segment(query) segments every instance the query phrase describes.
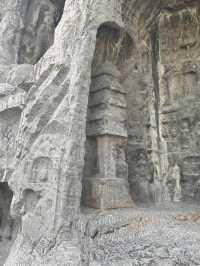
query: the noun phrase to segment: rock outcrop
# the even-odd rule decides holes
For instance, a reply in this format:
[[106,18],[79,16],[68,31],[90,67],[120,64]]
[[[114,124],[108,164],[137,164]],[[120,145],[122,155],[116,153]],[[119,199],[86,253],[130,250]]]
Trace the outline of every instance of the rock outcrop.
[[0,202],[0,265],[12,266],[55,265],[91,266],[168,265],[199,265],[200,231],[198,220],[178,219],[182,217],[198,217],[200,197],[200,114],[200,2],[195,0],[31,0],[0,0]]

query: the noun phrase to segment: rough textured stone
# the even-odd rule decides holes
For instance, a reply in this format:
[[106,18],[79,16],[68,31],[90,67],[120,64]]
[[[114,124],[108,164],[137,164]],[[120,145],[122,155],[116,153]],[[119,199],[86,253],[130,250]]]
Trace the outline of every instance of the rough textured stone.
[[200,3],[196,0],[121,0],[0,0],[0,185],[0,265],[13,266],[53,265],[68,266],[195,265],[199,265],[200,257],[199,205],[200,197],[200,65]]

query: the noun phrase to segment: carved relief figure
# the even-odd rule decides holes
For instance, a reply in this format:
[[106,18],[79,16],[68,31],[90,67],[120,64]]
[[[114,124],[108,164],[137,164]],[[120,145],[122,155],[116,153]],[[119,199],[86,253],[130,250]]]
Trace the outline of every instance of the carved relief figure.
[[36,192],[32,190],[28,189],[26,189],[23,193],[24,203],[23,210],[24,214],[29,212],[33,212],[34,211],[36,206],[38,202],[40,197],[39,193]]
[[195,145],[195,149],[197,153],[200,153],[200,121],[198,121],[195,126],[194,131]]
[[0,168],[4,170],[8,169],[12,167],[12,162],[14,157],[15,147],[15,138],[17,134],[18,127],[20,116],[20,110],[13,108],[14,109],[5,110],[4,112],[0,112],[0,137],[1,135],[0,142],[1,146],[0,147],[0,156],[1,160],[0,161]]
[[197,94],[197,83],[198,79],[197,78],[197,74],[194,72],[188,72],[190,73],[186,73],[184,74],[183,91],[183,96],[188,97],[186,96],[190,96],[195,97]]
[[42,56],[49,46],[50,45],[53,43],[54,29],[55,26],[54,15],[55,10],[50,8],[47,8],[44,12],[43,16],[43,20],[39,26],[36,36],[37,42],[34,53],[34,61],[36,61]]
[[1,25],[3,25],[3,27],[1,27],[0,34],[1,39],[0,48],[0,63],[6,64],[10,64],[17,63],[17,55],[19,47],[20,42],[21,34],[24,28],[24,26],[22,20],[19,16],[12,17],[8,16],[4,16]]
[[169,82],[169,85],[170,89],[169,87],[171,99],[172,104],[175,101],[179,100],[182,94],[182,77],[181,75],[177,75],[173,77],[172,77]]
[[184,119],[181,124],[180,133],[180,138],[181,148],[183,149],[187,149],[191,148],[191,139],[192,141],[191,136],[190,123],[189,121]]
[[200,199],[200,179],[196,181],[194,185],[194,197],[199,203]]
[[174,192],[173,201],[175,202],[180,201],[182,196],[181,181],[181,175],[180,168],[177,164],[173,167],[172,176],[172,177],[175,181],[175,185]]
[[45,157],[40,157],[35,160],[32,167],[31,180],[33,182],[44,182],[48,180],[52,173],[52,163],[50,159]]
[[[183,18],[182,19],[182,27],[180,27],[180,29],[178,41],[179,47],[182,49],[188,49],[196,45],[198,36],[197,33],[198,33],[197,28],[197,24],[196,24],[198,17],[197,11],[194,7],[194,9],[190,9],[190,12],[187,11],[187,8],[182,14]],[[192,17],[193,15],[193,19]]]
[[53,39],[55,27],[55,23],[56,7],[52,2],[48,0],[49,1],[34,1],[30,4],[26,19],[27,21],[26,25],[27,25],[23,39],[21,45],[21,49],[19,55],[19,62],[24,61],[27,63],[36,63],[40,58],[53,43]]
[[181,179],[181,174],[180,167],[176,164],[171,168],[169,168],[169,171],[168,171],[166,183],[168,191],[168,196],[170,201],[177,202],[181,201],[182,197]]

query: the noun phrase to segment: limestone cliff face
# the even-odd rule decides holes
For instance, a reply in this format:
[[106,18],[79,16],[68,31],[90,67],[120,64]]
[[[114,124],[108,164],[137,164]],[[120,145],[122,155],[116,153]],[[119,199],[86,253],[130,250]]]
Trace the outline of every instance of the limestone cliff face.
[[[146,239],[138,238],[138,232],[154,232],[163,223],[173,239],[174,233],[168,227],[168,219],[161,219],[158,224],[149,217],[145,220],[145,214],[137,211],[139,204],[169,206],[188,204],[193,207],[199,204],[200,196],[200,58],[200,2],[193,0],[65,0],[0,0],[0,192],[0,265],[12,266],[45,265],[81,265],[85,266],[116,265],[199,265],[191,263],[199,260],[198,255],[183,256],[183,264],[172,264],[177,262],[168,249],[164,256],[163,246],[155,246],[153,251],[146,250],[147,245],[154,246],[155,243],[149,243],[144,247]],[[148,260],[141,256],[140,249],[153,256]],[[180,236],[184,238],[183,230],[174,226]],[[159,218],[156,212],[149,216]],[[162,256],[156,253],[162,247]],[[188,250],[187,241],[182,249]],[[131,246],[137,247],[141,243],[140,247],[132,251]],[[168,263],[164,264],[160,256]],[[194,251],[200,247],[196,244]]]

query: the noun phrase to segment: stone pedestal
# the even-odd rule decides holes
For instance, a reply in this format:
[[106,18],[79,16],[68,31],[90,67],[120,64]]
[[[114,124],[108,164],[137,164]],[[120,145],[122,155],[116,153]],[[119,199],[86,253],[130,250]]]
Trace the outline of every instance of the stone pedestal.
[[94,177],[93,178],[89,178],[85,180],[84,184],[84,188],[85,198],[84,202],[86,206],[97,209],[105,209],[126,208],[133,207],[133,203],[129,193],[129,187],[128,180],[123,179],[99,177],[100,178]]

